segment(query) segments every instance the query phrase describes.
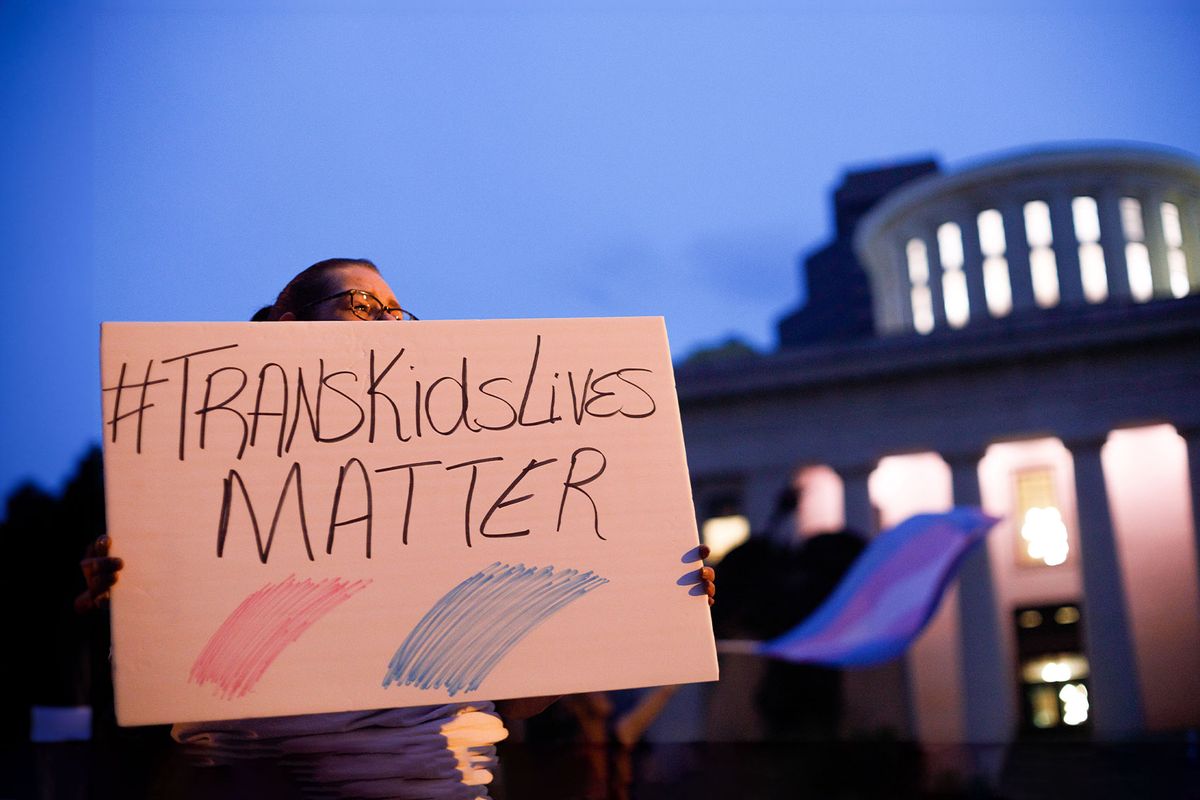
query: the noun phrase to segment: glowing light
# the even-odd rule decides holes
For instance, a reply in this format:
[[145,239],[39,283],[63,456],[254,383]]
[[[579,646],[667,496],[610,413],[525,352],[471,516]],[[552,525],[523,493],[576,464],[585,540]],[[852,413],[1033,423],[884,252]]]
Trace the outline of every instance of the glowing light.
[[1139,302],[1144,302],[1150,300],[1153,294],[1153,287],[1150,260],[1146,244],[1139,242],[1131,242],[1126,245],[1126,257],[1129,283],[1132,297]]
[[1060,721],[1058,700],[1053,688],[1046,686],[1041,686],[1034,689],[1031,695],[1033,710],[1032,722],[1037,728],[1048,728],[1056,726]]
[[1100,238],[1100,229],[1097,204],[1095,198],[1084,196],[1072,198],[1072,211],[1074,228],[1077,240],[1081,242],[1097,242]]
[[1050,683],[1055,683],[1070,680],[1071,676],[1071,668],[1066,664],[1062,664],[1052,661],[1042,666],[1040,677],[1043,682]]
[[969,320],[969,302],[967,285],[965,276],[961,268],[945,272],[943,279],[943,294],[947,320],[951,327],[960,328],[966,325]]
[[910,281],[913,285],[925,285],[928,281],[928,262],[926,245],[922,240],[914,238],[908,241],[906,247],[907,264]]
[[1103,302],[1108,297],[1108,287],[1104,256],[1102,247],[1098,243],[1088,242],[1079,245],[1079,255],[1082,284],[1085,298],[1088,302],[1095,303]]
[[1029,629],[1038,627],[1042,624],[1043,620],[1042,614],[1036,610],[1031,609],[1022,612],[1018,617],[1018,624],[1023,628]]
[[1087,659],[1081,653],[1062,652],[1024,661],[1021,665],[1022,682],[1029,684],[1050,683],[1062,683],[1081,680],[1088,677],[1090,673],[1090,666]]
[[1019,536],[1014,536],[1018,564],[1033,566],[1059,565],[1065,561],[1068,549],[1066,528],[1058,508],[1055,473],[1055,468],[1047,466],[1025,468],[1016,474],[1015,506],[1013,516]]
[[709,562],[714,564],[718,562],[730,551],[748,539],[750,532],[750,525],[746,517],[739,515],[732,515],[710,518],[702,524],[702,539],[710,548]]
[[1053,244],[1051,222],[1048,204],[1043,201],[1030,201],[1023,206],[1027,241],[1031,248],[1047,247]]
[[1074,606],[1064,606],[1057,609],[1054,614],[1054,618],[1055,622],[1061,625],[1073,624],[1079,621],[1080,615],[1078,608]]
[[934,320],[932,308],[932,299],[930,290],[926,287],[913,287],[911,294],[911,299],[913,315],[914,327],[919,333],[924,334],[931,332],[934,326]]
[[1049,247],[1039,247],[1031,250],[1030,255],[1031,274],[1035,299],[1040,308],[1049,308],[1058,304],[1060,296],[1056,261],[1054,253]]
[[1045,565],[1054,566],[1065,563],[1069,548],[1066,528],[1058,509],[1054,507],[1031,507],[1026,512],[1020,534],[1025,541],[1027,554],[1033,559],[1042,561]]
[[989,311],[993,317],[1002,317],[1010,313],[1012,306],[1011,287],[1007,260],[1002,256],[990,256],[983,262],[983,270],[985,289],[985,295]]
[[1004,256],[1006,245],[1002,214],[994,208],[980,212],[977,218],[981,250],[986,256]]
[[1063,704],[1063,722],[1068,725],[1075,726],[1084,722],[1088,719],[1089,705],[1087,689],[1081,684],[1067,684],[1061,688],[1058,695]]
[[1168,252],[1167,257],[1170,287],[1173,298],[1181,298],[1188,295],[1190,288],[1190,283],[1187,271],[1186,257],[1182,250],[1173,250]]
[[951,221],[938,226],[937,235],[941,263],[944,269],[959,269],[963,266],[964,258],[962,239],[959,226]]

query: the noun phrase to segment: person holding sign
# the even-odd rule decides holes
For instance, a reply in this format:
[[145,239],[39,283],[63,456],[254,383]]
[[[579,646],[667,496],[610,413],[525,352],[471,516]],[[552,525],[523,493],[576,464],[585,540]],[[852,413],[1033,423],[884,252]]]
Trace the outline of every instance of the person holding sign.
[[[486,798],[495,762],[495,743],[508,736],[500,716],[519,719],[539,712],[557,698],[547,697],[497,701],[478,701],[416,707],[176,724],[171,735],[209,763],[224,763],[252,758],[266,758],[283,765],[301,787],[359,797]],[[331,259],[307,267],[287,284],[273,305],[258,312],[254,318],[275,321],[405,321],[417,318],[399,305],[392,290],[373,263],[367,260]],[[103,606],[124,565],[121,559],[109,556],[110,540],[104,536],[91,547],[82,564],[88,588],[75,602],[79,612]],[[712,605],[715,589],[713,569],[705,566],[693,573],[693,593],[704,594]],[[706,548],[698,549],[698,559],[707,556]]]

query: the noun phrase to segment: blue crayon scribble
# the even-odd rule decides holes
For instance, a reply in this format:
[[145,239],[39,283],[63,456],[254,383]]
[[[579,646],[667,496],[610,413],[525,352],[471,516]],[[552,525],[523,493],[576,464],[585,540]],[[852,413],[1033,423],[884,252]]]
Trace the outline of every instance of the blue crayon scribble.
[[445,688],[451,696],[476,689],[499,661],[534,628],[556,612],[585,594],[609,582],[590,571],[581,573],[573,568],[555,571],[552,565],[542,568],[496,562],[451,589],[427,612],[408,635],[391,660],[383,681],[385,689],[393,682],[425,689]]

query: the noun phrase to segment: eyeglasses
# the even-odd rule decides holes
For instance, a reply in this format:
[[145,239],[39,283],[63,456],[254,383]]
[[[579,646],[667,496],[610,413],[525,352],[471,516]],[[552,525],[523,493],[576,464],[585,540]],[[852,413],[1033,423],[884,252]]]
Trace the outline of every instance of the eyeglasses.
[[316,305],[345,296],[348,298],[349,310],[360,319],[370,321],[388,319],[393,319],[399,321],[414,321],[419,320],[414,314],[398,306],[394,307],[389,307],[368,291],[350,289],[314,301],[300,307],[299,312]]

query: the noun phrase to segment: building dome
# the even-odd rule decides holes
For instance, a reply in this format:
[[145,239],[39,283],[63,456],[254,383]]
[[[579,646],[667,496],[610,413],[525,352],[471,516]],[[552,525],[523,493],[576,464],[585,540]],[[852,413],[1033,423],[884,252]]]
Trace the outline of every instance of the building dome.
[[1103,303],[1139,303],[1200,293],[1200,162],[1185,154],[1142,146],[1049,148],[1002,157],[963,169],[920,177],[889,194],[859,222],[853,245],[870,281],[876,332],[882,335],[959,328],[1028,313]]

